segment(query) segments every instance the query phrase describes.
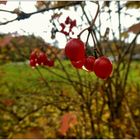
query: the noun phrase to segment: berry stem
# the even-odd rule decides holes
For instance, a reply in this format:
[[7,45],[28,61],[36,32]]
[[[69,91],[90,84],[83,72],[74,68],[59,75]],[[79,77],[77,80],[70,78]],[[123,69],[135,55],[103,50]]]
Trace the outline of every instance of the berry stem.
[[88,32],[88,34],[86,42],[86,47],[88,45],[89,35],[90,37],[90,32]]
[[77,36],[79,39],[80,37],[84,31],[88,30],[89,28],[90,27],[83,29]]

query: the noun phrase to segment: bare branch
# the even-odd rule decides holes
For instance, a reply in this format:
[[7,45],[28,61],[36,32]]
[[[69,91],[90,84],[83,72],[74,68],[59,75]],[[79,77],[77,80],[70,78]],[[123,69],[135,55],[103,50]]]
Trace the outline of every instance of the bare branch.
[[[48,8],[48,7],[41,10],[36,11],[31,13],[26,13],[22,11],[21,10],[19,14],[18,12],[17,18],[7,21],[6,22],[0,23],[0,25],[5,25],[11,22],[18,20],[22,20],[26,19],[35,14],[41,13],[44,12],[51,10],[60,9],[67,7],[78,5],[82,2],[80,1],[77,1],[73,2],[69,2],[68,4],[56,7],[54,7]],[[0,11],[7,12],[14,14],[16,13],[13,11],[4,10],[0,9]]]
[[0,9],[0,12],[6,12],[14,14],[17,14],[13,11],[12,11]]

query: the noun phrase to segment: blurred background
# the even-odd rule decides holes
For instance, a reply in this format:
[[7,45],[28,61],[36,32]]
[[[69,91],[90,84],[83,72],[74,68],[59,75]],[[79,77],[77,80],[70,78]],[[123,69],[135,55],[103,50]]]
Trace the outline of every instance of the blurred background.
[[[6,1],[0,1],[0,90],[0,138],[140,138],[140,75],[140,24],[140,1],[101,1],[97,2],[91,1]],[[67,41],[71,38],[76,38],[81,31],[90,26],[97,12],[99,3],[99,10],[95,24],[92,29],[96,40],[95,45],[91,35],[87,41],[88,31],[83,32],[81,36],[81,40],[86,43],[86,51],[88,55],[93,54],[92,49],[96,47],[113,62],[113,73],[108,79],[103,80],[95,76],[94,72],[88,72],[82,69],[75,69],[65,55],[64,50]],[[29,65],[30,54],[35,50],[44,52],[47,56],[55,62],[54,67],[40,66],[33,68]]]

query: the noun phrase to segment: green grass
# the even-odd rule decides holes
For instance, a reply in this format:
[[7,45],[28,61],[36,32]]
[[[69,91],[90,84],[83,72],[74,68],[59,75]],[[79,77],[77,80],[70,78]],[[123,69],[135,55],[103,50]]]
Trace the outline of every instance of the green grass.
[[[55,67],[45,69],[40,67],[38,67],[39,71],[40,71],[44,78],[50,85],[53,90],[54,88],[56,92],[54,96],[54,94],[45,84],[40,74],[36,69],[32,69],[28,64],[10,63],[0,65],[0,102],[6,99],[14,100],[15,102],[13,106],[4,106],[7,110],[14,110],[18,116],[22,117],[38,107],[43,103],[41,102],[48,102],[54,100],[54,101],[63,100],[65,96],[68,96],[72,97],[76,99],[77,99],[77,95],[71,85],[66,83],[65,84],[66,80],[50,72],[50,70],[63,77],[66,77],[64,70],[60,66],[59,62],[56,62]],[[16,123],[10,115],[11,114],[5,114],[8,112],[2,112],[0,109],[0,121],[1,125],[0,127],[1,131],[0,132],[0,138],[6,138],[10,135],[9,134],[10,127],[13,127]],[[139,61],[134,61],[136,62],[132,62],[129,75],[128,78],[128,83],[136,84],[140,84],[140,70]],[[77,80],[78,80],[78,78],[76,69],[72,67],[69,61],[63,61],[64,68],[66,69],[72,79]],[[83,70],[79,70],[81,77],[84,81],[85,85],[86,84],[86,80],[91,81],[91,83],[95,83],[96,77],[94,73],[89,73]],[[26,127],[32,125],[38,125],[38,121],[36,124],[32,119],[33,119],[30,115],[28,120],[24,121],[23,120],[23,124],[18,126],[18,129],[22,129],[22,127]],[[41,109],[40,112],[40,116],[41,118],[44,114],[46,115],[50,114],[49,118],[53,118],[51,113],[46,113],[46,111],[51,110],[52,109],[45,110]],[[10,118],[10,121],[4,120],[5,116]],[[63,92],[64,96],[60,96],[61,92]],[[0,104],[0,106],[2,109],[4,104]],[[45,125],[45,130],[47,130]],[[59,116],[59,113],[56,115]],[[104,80],[100,80],[101,82]],[[31,121],[29,118],[31,117]],[[27,121],[27,124],[25,122]],[[32,115],[33,116],[36,114]]]
[[[21,96],[36,94],[46,95],[51,94],[51,92],[45,84],[40,74],[36,69],[32,69],[29,65],[25,63],[21,64],[17,63],[6,63],[8,64],[0,65],[0,78],[1,76],[0,83],[0,93],[1,99],[4,98],[15,98]],[[49,68],[47,70],[43,68],[39,67],[38,68],[45,80],[49,83],[51,87],[58,90],[58,92],[63,90],[67,92],[72,95],[73,94],[74,95],[75,93],[71,85],[66,82],[68,81],[62,78],[62,77],[66,77],[67,77],[63,69],[61,69],[59,62],[56,62],[55,67]],[[128,78],[128,83],[131,84],[131,83],[136,84],[140,84],[140,68],[139,63],[140,62],[136,61],[131,64],[131,66]],[[62,62],[65,68],[70,75],[70,79],[71,78],[75,80],[78,80],[78,75],[77,77],[76,69],[72,67],[69,61],[64,61]],[[97,79],[94,73],[89,73],[83,70],[80,70],[80,76],[84,79],[85,83],[87,79],[94,83],[93,81]],[[50,70],[61,76],[63,76],[61,77],[58,76],[48,71],[49,70]]]
[[[7,86],[15,88],[15,90],[18,89],[29,89],[33,90],[36,87],[43,87],[43,84],[42,86],[43,81],[40,74],[39,73],[36,69],[32,69],[29,65],[24,63],[22,64],[10,63],[6,63],[8,64],[0,65],[0,75],[1,79],[0,81],[1,85],[0,90],[0,94],[8,90],[6,87]],[[140,70],[139,62],[133,62],[131,65],[130,71],[129,74],[128,79],[130,82],[134,82],[139,83],[140,79]],[[42,74],[45,80],[46,79],[48,81],[56,81],[55,84],[61,85],[62,87],[63,83],[59,82],[57,84],[57,81],[65,81],[66,80],[62,78],[53,74],[47,70],[42,68],[39,68],[39,70]],[[73,76],[73,79],[77,80],[76,69],[72,67],[69,61],[63,61],[63,65],[70,75],[71,79]],[[60,66],[57,61],[56,66],[57,67],[47,68],[50,70],[61,76],[66,77],[66,76],[63,70],[60,70],[61,66]],[[91,80],[95,80],[96,79],[94,73],[90,73],[92,74],[88,75],[88,78],[91,78]],[[83,78],[87,73],[86,71],[82,70],[80,70],[80,74],[82,77]]]
[[[56,64],[56,66],[51,68],[48,68],[48,70],[44,69],[45,68],[37,67],[40,72],[40,73],[35,69],[32,69],[28,64],[22,63],[24,64],[14,63],[9,63],[2,65],[0,65],[0,78],[1,76],[0,85],[1,83],[0,91],[0,95],[3,96],[12,96],[16,94],[32,93],[37,92],[50,92],[44,82],[43,77],[47,82],[51,83],[49,84],[55,88],[59,88],[63,89],[64,88],[69,90],[70,92],[71,90],[69,86],[70,85],[65,84],[66,80],[60,77],[61,76],[64,77],[66,77],[65,73],[58,67],[60,67],[60,63],[59,65],[57,61]],[[72,67],[68,61],[64,61],[63,63],[69,74],[72,74],[77,71],[76,70],[72,68]],[[54,72],[59,75],[59,76],[57,76],[54,74],[48,71],[49,70],[50,70]],[[73,79],[77,79],[78,78],[74,75],[70,76],[71,77],[73,76]],[[40,75],[40,74],[41,73],[43,75]],[[62,81],[64,82],[61,82]]]
[[140,84],[140,62],[139,61],[135,61],[131,63],[130,70],[128,78],[128,81],[138,83]]

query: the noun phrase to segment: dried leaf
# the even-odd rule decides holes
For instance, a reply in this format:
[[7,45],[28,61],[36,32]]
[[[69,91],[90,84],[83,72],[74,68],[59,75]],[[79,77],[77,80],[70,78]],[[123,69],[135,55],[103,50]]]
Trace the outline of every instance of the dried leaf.
[[2,4],[6,5],[7,1],[8,0],[2,1],[4,0],[0,0],[0,4]]
[[21,10],[19,8],[15,8],[13,11],[15,14],[20,15],[21,14]]
[[12,36],[10,35],[5,36],[4,38],[0,39],[0,47],[3,47],[10,43],[10,42],[12,38]]
[[136,34],[140,32],[140,23],[136,23],[138,24],[135,24],[130,27],[129,26],[128,32],[132,32]]
[[31,127],[33,128],[29,128],[25,133],[20,133],[14,134],[12,138],[15,139],[43,139],[44,138],[43,134],[42,129],[41,129],[37,127]]
[[125,7],[126,5],[126,8],[130,9],[128,8],[132,9],[130,8],[136,8],[136,9],[140,8],[140,1],[130,1],[126,2]]
[[1,101],[2,104],[6,106],[11,106],[16,102],[12,99],[5,99]]
[[105,1],[104,4],[105,7],[109,7],[110,6],[110,2],[112,1]]
[[62,135],[66,135],[66,134],[69,129],[70,128],[77,124],[77,118],[75,114],[70,112],[65,114],[64,114],[61,119],[61,125],[59,131]]
[[35,7],[39,10],[47,8],[49,6],[49,2],[45,1],[37,1]]
[[62,12],[58,13],[55,13],[51,16],[53,20],[54,19],[59,18],[62,14]]
[[45,127],[47,124],[47,118],[45,117],[39,117],[37,120],[38,125],[41,127]]
[[127,36],[129,36],[127,31],[121,33],[121,37],[123,37],[125,39],[129,37]]

